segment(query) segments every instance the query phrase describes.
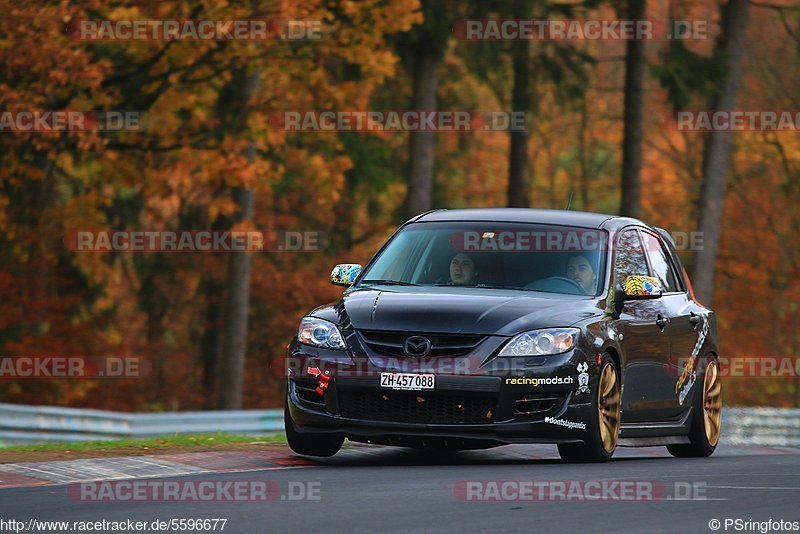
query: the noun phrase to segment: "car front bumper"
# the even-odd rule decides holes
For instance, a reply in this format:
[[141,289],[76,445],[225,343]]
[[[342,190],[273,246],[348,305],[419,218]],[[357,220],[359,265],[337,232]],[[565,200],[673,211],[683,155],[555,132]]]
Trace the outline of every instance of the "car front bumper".
[[[333,371],[324,396],[314,392],[319,379],[302,372],[290,376],[286,402],[296,431],[300,433],[340,433],[354,441],[411,446],[456,445],[466,448],[517,443],[565,443],[581,441],[588,426],[592,409],[590,392],[594,391],[596,376],[590,376],[587,390],[579,391],[576,366],[586,359],[577,349],[525,368],[506,369],[501,372],[485,368],[476,375],[436,375],[435,390],[405,391],[380,388],[380,372],[388,369],[374,369],[361,376],[343,376]],[[569,385],[552,386],[509,383],[508,377],[573,377]],[[318,366],[325,368],[325,357],[318,353],[311,356],[302,353],[302,346],[295,345],[298,350],[291,352],[291,357],[302,359],[296,369]]]

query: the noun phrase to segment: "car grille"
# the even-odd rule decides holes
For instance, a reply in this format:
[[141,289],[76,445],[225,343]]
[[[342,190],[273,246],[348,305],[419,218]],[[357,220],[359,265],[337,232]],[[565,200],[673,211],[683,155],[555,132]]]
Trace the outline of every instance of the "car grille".
[[431,340],[431,349],[429,356],[442,356],[457,357],[467,354],[480,344],[487,336],[464,334],[425,334],[404,332],[360,330],[359,334],[363,342],[376,353],[386,356],[405,356],[402,345],[409,336],[423,336]]
[[481,396],[449,395],[421,392],[401,392],[391,391],[381,392],[339,391],[339,403],[342,416],[351,418],[398,422],[419,423],[488,423],[493,421],[496,404],[494,397]]
[[516,397],[514,413],[521,415],[545,415],[558,409],[562,404],[565,399],[565,394],[549,393],[534,393]]

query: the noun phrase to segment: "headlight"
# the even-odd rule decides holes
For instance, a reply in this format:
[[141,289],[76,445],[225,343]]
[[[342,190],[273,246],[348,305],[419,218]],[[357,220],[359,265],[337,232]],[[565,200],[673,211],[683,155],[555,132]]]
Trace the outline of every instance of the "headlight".
[[299,341],[308,345],[341,350],[346,350],[346,346],[339,330],[333,323],[325,320],[312,317],[304,317],[301,321],[298,333]]
[[516,336],[508,342],[499,354],[501,356],[537,356],[559,354],[567,351],[573,348],[580,330],[575,328],[552,328],[525,332]]

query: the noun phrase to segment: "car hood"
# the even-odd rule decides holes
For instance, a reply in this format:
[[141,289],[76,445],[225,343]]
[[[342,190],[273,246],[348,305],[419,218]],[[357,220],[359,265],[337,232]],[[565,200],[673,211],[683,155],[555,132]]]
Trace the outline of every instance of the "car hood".
[[376,288],[376,287],[347,290],[339,301],[316,309],[309,314],[335,323],[344,329],[354,329],[438,333],[454,333],[510,336],[529,329],[570,326],[583,319],[601,313],[596,299],[589,297],[479,288],[431,287]]

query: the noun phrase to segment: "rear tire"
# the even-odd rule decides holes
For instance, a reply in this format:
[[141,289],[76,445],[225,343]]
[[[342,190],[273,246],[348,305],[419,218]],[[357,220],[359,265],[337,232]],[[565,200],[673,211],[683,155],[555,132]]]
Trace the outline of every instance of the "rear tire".
[[322,457],[329,457],[335,455],[342,447],[344,440],[344,436],[340,434],[326,433],[298,433],[294,427],[294,423],[289,412],[288,405],[289,400],[287,398],[284,411],[285,430],[289,446],[295,453],[303,455]]
[[689,434],[690,444],[675,444],[666,446],[669,453],[676,457],[708,457],[715,451],[721,431],[721,386],[717,362],[713,358],[709,358],[702,373],[702,384],[695,383],[694,388],[692,410],[692,422]]
[[590,419],[587,425],[584,442],[558,444],[559,455],[565,462],[586,463],[608,462],[612,457],[617,445],[620,423],[621,391],[618,368],[614,360],[608,353],[604,353],[601,360],[600,371],[598,375],[597,390],[592,397],[592,406]]

